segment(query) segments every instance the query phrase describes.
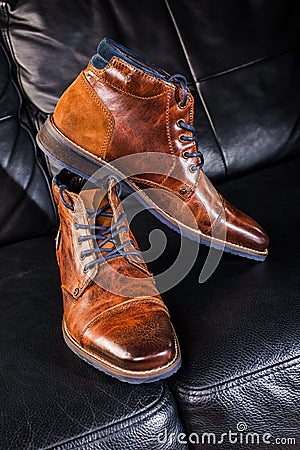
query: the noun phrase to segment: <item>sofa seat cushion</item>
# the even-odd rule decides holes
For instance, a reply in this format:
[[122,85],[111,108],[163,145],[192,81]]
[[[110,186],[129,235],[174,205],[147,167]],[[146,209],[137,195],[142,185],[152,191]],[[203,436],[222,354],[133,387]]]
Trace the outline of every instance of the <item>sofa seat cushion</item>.
[[[160,443],[159,434],[166,430],[177,435],[182,430],[178,417],[176,407],[166,384],[162,382],[138,385],[123,383],[98,371],[81,360],[70,351],[63,341],[61,329],[62,307],[59,276],[55,258],[53,237],[30,240],[0,248],[0,319],[1,323],[0,376],[0,403],[1,407],[0,424],[0,447],[4,449],[42,449],[49,448],[57,450],[74,449],[159,449],[166,448],[171,450],[175,447]],[[186,445],[178,444],[175,449],[186,449]]]
[[[165,296],[181,345],[183,360],[182,368],[172,379],[172,385],[182,413],[185,427],[189,432],[204,433],[213,432],[218,437],[230,430],[237,432],[238,422],[245,423],[249,432],[266,433],[272,434],[271,441],[281,436],[285,438],[297,438],[300,446],[299,412],[300,372],[300,240],[298,234],[300,227],[300,212],[299,208],[300,190],[299,178],[300,162],[299,158],[220,184],[219,188],[226,197],[239,207],[257,219],[268,231],[270,238],[269,256],[264,263],[258,263],[225,253],[216,271],[205,284],[198,284],[198,278],[203,259],[207,254],[206,248],[189,275],[184,280]],[[231,444],[225,439],[222,449],[247,448],[244,444]],[[191,448],[212,448],[209,446],[195,445]]]

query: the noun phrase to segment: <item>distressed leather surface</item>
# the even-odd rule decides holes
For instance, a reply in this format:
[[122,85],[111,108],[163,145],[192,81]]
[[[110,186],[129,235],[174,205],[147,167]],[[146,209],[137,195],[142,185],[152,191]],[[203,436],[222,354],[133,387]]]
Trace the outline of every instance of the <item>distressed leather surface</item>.
[[[57,257],[60,269],[64,306],[64,326],[71,337],[84,350],[101,359],[117,373],[134,378],[143,373],[145,378],[151,378],[163,368],[176,364],[181,357],[177,338],[171,323],[168,311],[157,290],[153,279],[140,255],[121,256],[93,266],[85,272],[84,267],[107,254],[92,254],[82,259],[80,255],[94,249],[95,243],[91,238],[80,243],[80,239],[94,233],[86,229],[76,229],[75,223],[85,227],[94,224],[87,217],[86,209],[99,210],[99,198],[106,192],[86,190],[79,195],[69,190],[64,192],[64,198],[73,206],[74,211],[67,208],[61,201],[58,187],[54,182],[53,191],[60,220],[59,234],[57,240]],[[99,216],[96,221],[97,226],[111,226],[111,219],[115,224],[118,220],[117,208],[122,210],[115,186],[110,184],[108,194],[110,201],[106,196],[101,202],[102,207],[109,201],[113,206],[105,212],[113,211],[113,219]],[[67,186],[72,186],[72,173],[66,182]],[[128,252],[135,248],[129,245],[123,249]],[[120,225],[129,226],[125,217]],[[60,173],[57,178],[59,184]]]
[[[197,151],[196,142],[181,140],[182,136],[191,137],[191,132],[184,131],[180,124],[180,120],[192,127],[194,116],[194,102],[191,94],[188,90],[186,105],[182,109],[181,104],[182,89],[173,83],[162,80],[148,74],[133,65],[114,56],[103,69],[97,69],[90,63],[59,99],[53,115],[54,126],[70,141],[81,148],[86,158],[96,156],[114,164],[125,174],[134,174],[134,179],[141,188],[154,188],[154,193],[150,196],[163,211],[171,211],[170,215],[195,230],[199,230],[206,235],[214,235],[221,242],[229,242],[237,246],[240,250],[265,252],[268,245],[268,237],[263,229],[253,220],[221,197],[211,184],[203,170],[190,171],[192,166],[200,163],[200,157],[186,158],[185,151],[192,154]],[[176,195],[172,198],[164,195],[163,189]],[[188,208],[182,208],[179,196],[185,201]],[[193,216],[193,224],[189,221],[191,214],[185,214],[189,208]],[[180,194],[183,186],[185,194]],[[82,105],[79,109],[77,103]]]

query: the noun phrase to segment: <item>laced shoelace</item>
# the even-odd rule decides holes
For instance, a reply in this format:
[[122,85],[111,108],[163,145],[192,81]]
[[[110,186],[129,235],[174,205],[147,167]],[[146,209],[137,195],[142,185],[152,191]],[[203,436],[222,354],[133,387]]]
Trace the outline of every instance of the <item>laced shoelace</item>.
[[[75,223],[75,229],[81,229],[90,230],[91,234],[78,237],[78,243],[92,239],[97,241],[97,248],[90,249],[81,252],[80,257],[83,259],[92,254],[100,254],[100,257],[86,264],[83,269],[86,272],[98,264],[121,256],[132,255],[140,256],[140,253],[136,250],[131,251],[123,249],[129,245],[134,246],[134,241],[129,240],[120,245],[116,241],[117,236],[123,231],[128,230],[128,225],[124,225],[118,228],[121,225],[125,218],[125,214],[123,212],[117,222],[110,226],[90,225]],[[86,209],[88,220],[92,220],[99,216],[112,218],[113,214],[109,212],[106,212],[110,205],[108,201],[104,206],[97,210]],[[64,206],[74,212],[74,206],[70,204],[64,199],[63,192],[68,189],[66,185],[61,185],[59,191],[60,198]],[[119,184],[118,198],[121,196],[121,188]],[[113,246],[106,247],[105,245],[112,242]],[[107,253],[104,255],[101,253]]]
[[[189,169],[193,172],[202,168],[204,164],[204,158],[202,153],[199,149],[199,145],[197,137],[195,135],[195,131],[196,131],[194,127],[186,123],[182,118],[177,121],[178,126],[184,130],[191,133],[191,136],[183,135],[183,134],[179,137],[180,141],[195,142],[196,146],[196,152],[189,152],[187,151],[183,152],[183,157],[188,158],[200,158],[200,163],[192,165]],[[182,98],[178,106],[182,109],[186,107],[188,96],[187,80],[183,75],[179,74],[174,74],[168,78],[168,81],[173,83],[179,85],[182,91]]]

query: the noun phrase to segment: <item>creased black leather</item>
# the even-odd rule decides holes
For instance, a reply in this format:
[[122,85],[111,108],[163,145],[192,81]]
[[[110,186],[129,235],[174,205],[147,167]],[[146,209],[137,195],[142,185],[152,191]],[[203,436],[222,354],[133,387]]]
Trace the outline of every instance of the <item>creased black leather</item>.
[[59,97],[62,93],[84,67],[95,51],[99,41],[106,35],[122,43],[143,57],[155,63],[171,73],[183,73],[189,80],[197,102],[195,123],[200,140],[200,145],[206,157],[206,172],[213,177],[220,177],[225,174],[222,153],[214,136],[192,80],[192,75],[171,18],[165,3],[161,0],[139,3],[134,0],[113,3],[106,1],[96,3],[92,1],[83,2],[70,0],[46,2],[23,0],[14,2],[8,2],[7,9],[10,18],[8,32],[12,50],[19,67],[20,82],[25,93],[36,109],[35,115],[41,119],[41,113],[51,113]]
[[288,2],[281,0],[275,3],[251,1],[238,3],[232,0],[196,2],[192,0],[181,0],[174,2],[166,0],[179,36],[186,53],[193,76],[213,124],[216,140],[223,153],[226,173],[230,176],[235,175],[268,165],[292,155],[299,154],[300,75],[299,54],[300,30],[299,25],[300,7],[298,2]]
[[39,164],[36,155],[36,145],[34,139],[29,129],[22,121],[20,94],[16,86],[13,82],[11,68],[5,52],[2,41],[0,40],[0,169],[0,192],[1,197],[0,220],[0,245],[4,245],[27,238],[48,234],[54,226],[56,220],[52,201],[50,195],[49,182],[45,173],[45,169]]
[[[98,41],[107,35],[121,42],[139,54],[173,73],[181,72],[198,84],[203,104],[196,90],[196,129],[206,161],[205,168],[208,175],[215,178],[245,172],[297,153],[299,145],[299,52],[292,50],[298,45],[300,34],[296,19],[299,14],[299,7],[295,2],[292,7],[282,0],[270,9],[265,3],[258,5],[253,1],[237,6],[230,0],[223,2],[221,6],[213,2],[196,2],[189,0],[174,2],[158,1],[140,4],[132,0],[128,2],[76,2],[68,0],[44,3],[31,0],[8,2],[7,11],[10,17],[8,32],[12,51],[19,67],[20,80],[25,93],[39,111],[51,113],[59,96],[85,65],[95,51]],[[283,21],[286,31],[282,33]]]
[[1,340],[0,359],[1,363],[0,380],[0,446],[1,450],[50,449],[60,450],[73,449],[136,450],[152,449],[183,450],[188,447],[179,444],[175,447],[162,445],[157,438],[158,434],[166,430],[177,435],[183,431],[178,416],[174,401],[165,383],[159,382],[134,386],[127,383],[123,383],[93,368],[74,355],[63,342],[61,327],[62,313],[62,305],[59,276],[54,251],[54,239],[47,237],[27,241],[9,246],[0,249],[0,307],[1,325],[0,332]]
[[107,35],[116,40],[121,42],[143,56],[172,71],[176,68],[191,78],[190,72],[164,2],[159,0],[141,3],[131,0],[124,2],[112,2],[105,0],[100,2],[75,0],[53,1],[49,3],[36,0],[20,0],[12,4],[8,2],[7,8],[10,19],[8,31],[10,38],[14,55],[19,65],[21,82],[26,93],[33,103],[42,111],[49,113],[53,110],[58,98],[63,91],[86,65],[94,53],[100,40]]
[[288,2],[281,0],[271,3],[267,1],[261,2],[250,0],[246,3],[233,0],[224,0],[221,5],[218,0],[214,0],[198,2],[193,0],[166,0],[173,15],[187,52],[190,63],[193,67],[198,81],[217,74],[245,64],[284,52],[298,45],[300,35],[299,22],[300,6],[298,2]]
[[299,154],[300,138],[300,124],[299,120],[300,106],[300,45],[299,48],[282,54],[250,65],[199,83],[203,95],[213,120],[217,135],[220,142],[229,176],[241,174]]
[[[223,255],[221,263],[211,278],[201,286],[197,281],[206,251],[199,259],[189,276],[174,289],[164,295],[176,328],[184,357],[181,371],[172,378],[174,393],[179,403],[186,429],[190,432],[216,432],[218,436],[231,430],[236,431],[238,422],[246,422],[249,432],[271,433],[273,437],[294,437],[297,441],[296,449],[300,447],[300,414],[298,404],[300,385],[299,378],[300,356],[300,305],[299,301],[300,283],[299,269],[300,263],[300,244],[296,234],[300,224],[300,211],[294,208],[296,200],[300,197],[299,170],[300,164],[299,158],[222,184],[218,187],[237,204],[264,224],[271,238],[270,253],[266,261],[258,264],[247,260],[241,260],[232,255]],[[231,450],[249,448],[242,445],[231,445],[227,442],[222,448]],[[160,271],[161,267],[154,265],[153,271]],[[212,448],[199,445],[194,448]],[[268,446],[256,446],[265,450]]]

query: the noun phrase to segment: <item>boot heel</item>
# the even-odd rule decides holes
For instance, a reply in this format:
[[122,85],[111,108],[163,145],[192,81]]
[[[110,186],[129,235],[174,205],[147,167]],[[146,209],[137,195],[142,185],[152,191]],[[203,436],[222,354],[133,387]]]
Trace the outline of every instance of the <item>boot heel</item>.
[[36,137],[37,143],[46,155],[55,160],[57,163],[80,176],[89,179],[97,170],[103,166],[102,160],[91,159],[90,154],[87,158],[83,153],[85,150],[78,146],[62,134],[55,126],[52,115],[50,115]]

